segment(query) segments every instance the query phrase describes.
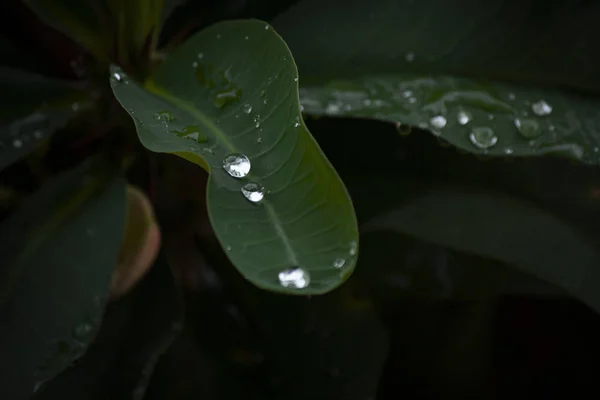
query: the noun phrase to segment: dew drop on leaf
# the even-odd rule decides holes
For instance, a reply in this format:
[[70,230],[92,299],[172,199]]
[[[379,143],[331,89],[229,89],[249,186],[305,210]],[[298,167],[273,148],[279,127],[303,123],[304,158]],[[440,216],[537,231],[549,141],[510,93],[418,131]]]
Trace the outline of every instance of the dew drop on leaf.
[[435,116],[430,119],[430,123],[433,128],[441,129],[445,127],[447,123],[447,121],[445,117],[441,115],[436,115],[438,116]]
[[475,127],[470,134],[469,138],[472,144],[479,148],[484,149],[488,149],[492,147],[497,143],[498,139],[494,132],[491,128],[487,127]]
[[241,191],[246,199],[253,203],[258,203],[263,200],[264,196],[264,187],[257,183],[253,182],[248,182],[241,187]]
[[166,123],[171,122],[175,119],[172,113],[168,111],[161,111],[154,113],[154,119]]
[[399,135],[404,136],[408,136],[411,132],[412,129],[410,125],[401,123],[402,122],[396,122],[395,126],[397,131]]
[[81,323],[76,326],[73,330],[73,335],[76,340],[83,342],[87,341],[94,330],[94,328],[91,324],[87,323]]
[[336,268],[342,268],[344,265],[346,260],[343,258],[336,258],[333,263],[333,266]]
[[247,114],[250,114],[252,111],[252,105],[250,104],[245,104],[243,107],[243,112]]
[[472,115],[469,113],[465,111],[459,111],[457,115],[457,120],[460,125],[464,125],[468,124],[471,120],[472,119]]
[[310,278],[308,272],[301,268],[297,267],[292,267],[279,272],[278,277],[280,283],[283,287],[287,288],[302,289],[307,287],[310,283]]
[[250,173],[251,165],[250,161],[246,155],[235,153],[237,154],[231,154],[226,156],[223,161],[223,167],[226,172],[231,176],[237,178],[242,178],[248,175],[249,171]]
[[536,120],[525,118],[527,119],[523,119],[518,118],[514,120],[514,123],[519,132],[524,138],[529,139],[537,138],[541,133],[540,125]]
[[543,99],[532,104],[531,108],[534,113],[539,116],[545,116],[551,114],[552,110],[552,106],[545,101]]

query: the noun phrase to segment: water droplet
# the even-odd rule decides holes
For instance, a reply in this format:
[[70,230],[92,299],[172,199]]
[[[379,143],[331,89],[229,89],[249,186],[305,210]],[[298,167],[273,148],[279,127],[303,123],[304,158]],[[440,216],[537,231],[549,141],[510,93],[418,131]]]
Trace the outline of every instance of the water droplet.
[[308,272],[298,267],[292,267],[294,268],[289,268],[282,271],[278,274],[278,278],[281,285],[286,288],[292,288],[299,289],[306,288],[310,282],[310,278]]
[[469,113],[465,111],[459,111],[457,115],[457,119],[459,124],[461,125],[465,125],[469,123],[471,120],[472,119],[472,115]]
[[262,137],[258,137],[256,140],[256,142],[260,144],[261,143],[263,142],[263,138]]
[[33,136],[37,139],[41,139],[43,136],[43,132],[40,130],[36,130],[33,132]]
[[112,77],[115,82],[121,82],[123,81],[123,77],[120,73],[116,72],[112,74]]
[[352,241],[351,243],[350,241],[350,245],[349,254],[350,256],[354,256],[357,254],[358,244],[356,241]]
[[209,139],[200,132],[200,127],[196,125],[188,125],[182,131],[176,130],[170,131],[180,137],[193,140],[199,143],[201,142],[205,142]]
[[154,113],[154,119],[160,121],[164,123],[172,122],[175,119],[172,113],[168,111],[162,111]]
[[227,173],[233,177],[238,178],[242,178],[248,175],[251,168],[251,163],[247,156],[240,154],[229,154],[223,161],[223,167]]
[[405,58],[407,62],[411,62],[414,61],[415,57],[415,53],[411,52],[407,52],[409,53],[406,53]]
[[479,148],[484,149],[488,149],[492,147],[497,143],[498,139],[494,132],[491,128],[487,127],[475,127],[470,134],[469,138],[472,144]]
[[447,121],[445,117],[441,115],[438,115],[431,118],[430,121],[431,126],[438,129],[441,129],[445,127],[447,123]]
[[242,186],[241,191],[244,196],[248,200],[253,203],[257,203],[261,201],[264,197],[264,187],[257,183],[253,182],[248,182]]
[[495,118],[493,114],[488,114],[487,116],[488,120],[493,120]]
[[540,137],[541,131],[539,123],[535,120],[531,119],[521,119],[517,118],[514,120],[514,124],[517,128],[519,132],[524,138],[529,139]]
[[295,126],[296,128],[300,126],[300,123],[299,122],[295,122],[294,124],[294,128]]
[[243,39],[248,40],[249,38],[249,36],[245,36],[245,38]]
[[399,135],[404,136],[408,136],[411,132],[412,129],[410,125],[404,124],[403,124],[400,122],[396,122],[395,126],[397,131]]
[[504,149],[504,153],[508,155],[514,154],[512,153],[514,152],[512,148],[508,147]]
[[243,112],[247,114],[250,114],[252,111],[252,105],[250,104],[245,104],[243,107]]
[[76,112],[80,110],[80,104],[77,102],[75,102],[71,105],[72,111]]
[[226,248],[227,251],[231,251],[232,247],[229,245],[227,245]]
[[543,99],[532,104],[531,108],[534,113],[539,116],[545,116],[551,114],[552,110],[552,106],[545,101]]
[[203,53],[198,53],[197,57],[199,60],[203,59],[203,55],[204,57]]
[[214,105],[218,108],[222,108],[225,106],[237,101],[241,98],[241,90],[235,88],[229,87],[222,91],[216,92],[212,97],[212,101]]
[[91,324],[87,323],[81,323],[75,327],[73,331],[73,335],[75,339],[79,341],[84,342],[90,339],[90,335],[94,332],[94,328]]
[[336,268],[342,268],[344,265],[346,261],[344,258],[336,258],[333,263],[333,266]]
[[408,102],[412,104],[416,103],[417,99],[414,97],[410,97],[409,99],[408,97]]
[[421,129],[428,129],[429,126],[428,123],[424,122],[419,122],[417,126]]
[[269,30],[269,25],[265,25],[265,30]]
[[510,100],[514,100],[516,99],[516,95],[513,93],[509,93],[508,95],[508,99]]
[[17,148],[21,148],[23,144],[23,142],[19,139],[15,139],[13,142],[13,147]]

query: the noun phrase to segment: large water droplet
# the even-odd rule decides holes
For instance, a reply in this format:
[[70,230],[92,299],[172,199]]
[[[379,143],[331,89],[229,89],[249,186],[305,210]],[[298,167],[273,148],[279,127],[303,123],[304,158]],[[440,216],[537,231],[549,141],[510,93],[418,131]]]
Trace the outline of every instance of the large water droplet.
[[469,138],[472,144],[479,148],[484,149],[488,149],[492,147],[497,143],[498,139],[494,132],[491,128],[487,127],[475,127],[470,134]]
[[294,268],[289,268],[282,271],[278,274],[278,278],[281,285],[286,288],[292,288],[299,289],[306,288],[310,282],[310,278],[308,272],[301,268],[297,267],[292,267]]
[[243,112],[247,114],[250,114],[252,111],[252,105],[250,104],[245,104],[243,107]]
[[248,182],[242,186],[241,191],[244,196],[248,200],[253,203],[257,203],[261,201],[264,197],[264,187],[257,183],[253,182]]
[[223,161],[223,167],[226,172],[233,177],[238,178],[242,178],[248,175],[251,168],[251,163],[247,156],[240,154],[230,154],[225,157]]
[[333,266],[336,268],[342,268],[344,265],[346,261],[344,258],[336,258],[333,263]]
[[120,73],[116,72],[112,74],[112,80],[115,82],[122,82],[124,78],[123,77]]
[[465,111],[459,111],[457,115],[457,120],[460,125],[464,125],[468,124],[471,120],[472,119],[472,115],[469,113]]
[[514,123],[517,128],[519,132],[523,137],[527,139],[531,139],[539,137],[541,133],[540,125],[536,120],[530,119],[522,119],[518,118],[514,120]]
[[545,101],[543,99],[532,104],[531,108],[534,113],[539,116],[545,116],[551,114],[552,110],[552,106]]
[[433,128],[441,129],[445,127],[447,123],[447,121],[445,117],[441,115],[436,115],[438,116],[435,116],[430,119],[430,123]]

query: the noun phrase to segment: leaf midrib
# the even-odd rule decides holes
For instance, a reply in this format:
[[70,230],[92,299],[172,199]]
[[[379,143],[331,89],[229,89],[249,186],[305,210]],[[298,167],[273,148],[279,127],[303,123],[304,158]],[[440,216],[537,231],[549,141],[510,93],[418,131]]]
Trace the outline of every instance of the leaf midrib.
[[[146,88],[149,92],[179,108],[184,110],[203,123],[208,129],[212,131],[217,138],[222,141],[230,152],[235,153],[243,153],[227,138],[226,134],[201,111],[187,101],[183,100],[172,94],[167,90],[159,86],[154,81],[150,80],[145,84]],[[299,262],[289,237],[285,231],[284,227],[273,206],[268,200],[263,199],[262,204],[266,211],[269,219],[274,227],[277,236],[281,239],[290,263],[294,266],[300,266]]]

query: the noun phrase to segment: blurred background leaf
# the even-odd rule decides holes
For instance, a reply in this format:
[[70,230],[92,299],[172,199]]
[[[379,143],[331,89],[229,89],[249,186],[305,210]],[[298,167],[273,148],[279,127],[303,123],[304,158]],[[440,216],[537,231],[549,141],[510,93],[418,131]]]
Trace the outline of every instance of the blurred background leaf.
[[76,169],[56,177],[30,198],[10,217],[0,225],[0,249],[1,283],[0,309],[3,328],[0,332],[2,357],[0,368],[4,383],[0,385],[1,397],[9,399],[26,399],[44,383],[54,377],[83,354],[99,329],[112,275],[117,259],[125,216],[125,186],[123,178],[104,167],[89,160]]

